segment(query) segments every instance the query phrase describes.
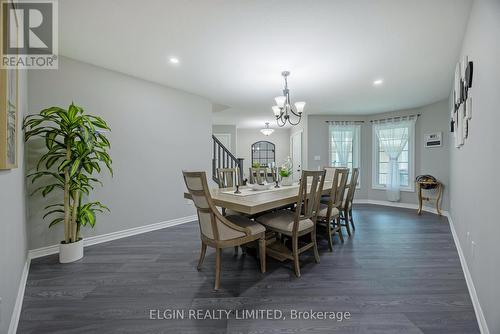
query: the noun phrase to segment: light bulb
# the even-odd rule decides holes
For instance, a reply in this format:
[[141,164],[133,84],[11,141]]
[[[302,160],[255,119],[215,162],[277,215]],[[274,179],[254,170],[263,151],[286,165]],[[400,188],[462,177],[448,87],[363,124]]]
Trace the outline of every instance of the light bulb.
[[303,113],[304,108],[306,104],[306,102],[296,102],[295,105],[296,109],[298,113]]
[[275,99],[276,103],[279,108],[283,108],[286,100],[286,97],[284,96],[279,96],[275,97]]

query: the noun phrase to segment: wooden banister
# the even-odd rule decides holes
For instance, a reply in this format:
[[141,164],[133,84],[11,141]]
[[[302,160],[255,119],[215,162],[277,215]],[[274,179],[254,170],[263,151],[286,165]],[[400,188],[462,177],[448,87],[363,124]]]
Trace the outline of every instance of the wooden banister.
[[218,168],[230,168],[239,167],[240,175],[242,181],[243,177],[243,158],[237,158],[212,134],[213,144],[212,171],[212,178],[215,182],[219,182],[217,171]]

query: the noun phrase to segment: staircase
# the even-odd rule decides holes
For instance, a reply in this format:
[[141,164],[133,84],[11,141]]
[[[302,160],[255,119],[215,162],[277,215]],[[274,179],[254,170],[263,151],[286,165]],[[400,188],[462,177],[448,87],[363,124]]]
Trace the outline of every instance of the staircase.
[[217,173],[217,168],[232,168],[239,167],[240,179],[243,180],[243,158],[237,158],[212,134],[213,146],[212,171],[212,179],[217,183],[219,183],[219,179]]

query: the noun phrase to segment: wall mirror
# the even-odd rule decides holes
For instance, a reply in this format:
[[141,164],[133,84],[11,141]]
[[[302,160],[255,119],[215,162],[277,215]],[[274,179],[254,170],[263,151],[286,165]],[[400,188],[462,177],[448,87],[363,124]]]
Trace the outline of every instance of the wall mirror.
[[273,143],[266,141],[259,141],[252,144],[251,148],[252,166],[258,163],[262,167],[271,167],[275,162],[275,146]]

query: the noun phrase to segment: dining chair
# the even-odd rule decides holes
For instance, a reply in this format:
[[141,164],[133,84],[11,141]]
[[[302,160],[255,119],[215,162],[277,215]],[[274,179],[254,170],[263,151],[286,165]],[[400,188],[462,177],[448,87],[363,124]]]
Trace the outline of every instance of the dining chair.
[[197,268],[200,270],[205,257],[207,246],[215,248],[216,254],[215,290],[219,290],[221,277],[221,253],[223,248],[239,246],[258,241],[259,247],[260,269],[263,274],[266,270],[266,251],[265,230],[264,226],[245,217],[240,215],[232,216],[223,216],[217,209],[212,200],[209,189],[205,172],[187,172],[183,171],[183,175],[186,186],[191,196],[197,211],[201,241],[201,252]]
[[[290,250],[283,242],[279,240],[269,246],[267,250],[269,254],[282,259],[288,259],[293,261],[296,276],[300,278],[300,265],[299,258],[300,254],[312,248],[314,251],[314,255],[316,263],[320,262],[316,239],[316,228],[315,224],[320,201],[320,197],[323,190],[325,171],[302,171],[300,184],[295,211],[285,209],[265,214],[261,216],[257,217],[257,221],[263,225],[269,230],[290,238],[292,242],[292,249]],[[299,246],[299,237],[310,235],[310,240]]]
[[[328,242],[329,250],[333,252],[333,240],[332,238],[337,232],[342,243],[344,241],[341,227],[340,212],[344,198],[345,191],[349,172],[349,169],[345,168],[335,168],[333,179],[331,179],[332,185],[331,189],[328,195],[328,201],[325,205],[324,200],[320,205],[317,220],[317,226],[321,228],[326,234]],[[348,229],[348,233],[350,236],[350,232]]]
[[360,171],[359,168],[353,168],[353,170],[348,188],[347,194],[341,208],[341,220],[345,221],[345,224],[342,224],[342,226],[345,226],[347,230],[350,236],[350,229],[349,224],[351,225],[353,230],[355,230],[355,227],[352,215],[352,211],[353,201]]
[[323,168],[326,172],[325,177],[325,182],[329,182],[333,181],[335,173],[335,169],[336,171],[337,167],[331,167],[327,166]]
[[217,173],[219,184],[219,188],[229,188],[234,187],[237,185],[242,185],[242,181],[238,166],[233,168],[219,168],[217,169]]
[[259,184],[263,184],[265,180],[267,183],[267,167],[249,167],[249,179],[251,184],[255,184],[255,183]]
[[[325,182],[333,182],[333,180],[335,173],[336,167],[335,167],[326,166],[322,168],[326,171],[325,178]],[[329,194],[323,194],[322,197],[321,202],[324,203],[328,203],[329,199]]]

